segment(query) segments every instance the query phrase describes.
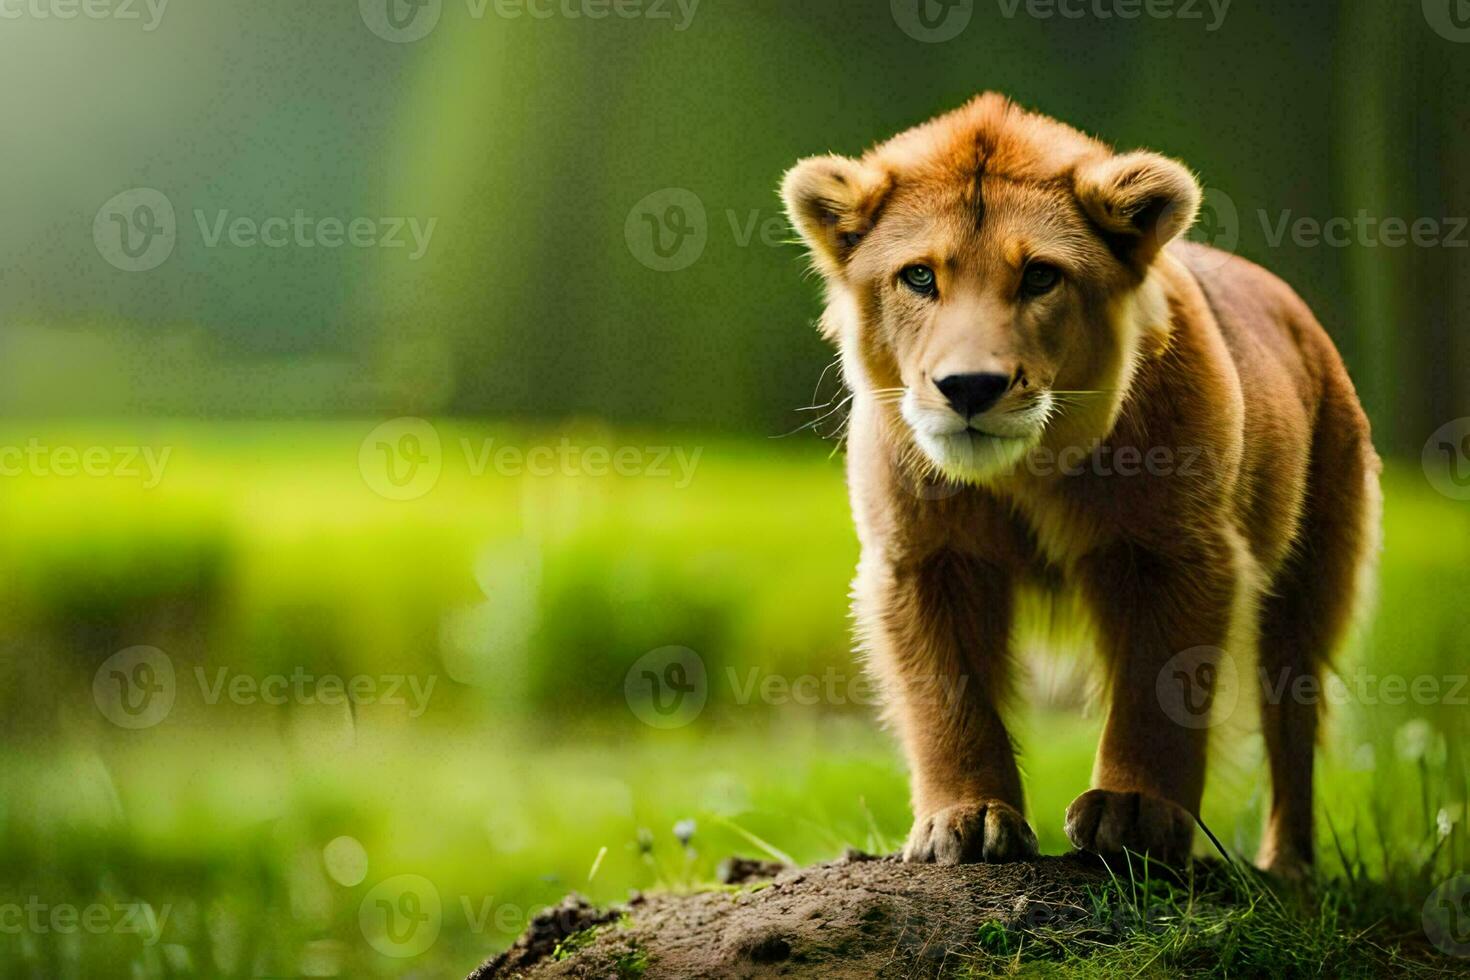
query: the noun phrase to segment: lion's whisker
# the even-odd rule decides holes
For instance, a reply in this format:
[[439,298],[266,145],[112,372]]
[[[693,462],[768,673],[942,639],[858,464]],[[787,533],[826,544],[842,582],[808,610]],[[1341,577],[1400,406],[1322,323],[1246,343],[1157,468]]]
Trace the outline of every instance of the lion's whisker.
[[843,399],[821,416],[811,420],[784,434],[774,436],[770,438],[786,438],[799,433],[808,429],[815,429],[820,423],[838,412],[852,400],[854,395],[850,394]]
[[811,397],[813,402],[815,402],[821,387],[832,367],[838,364],[841,358],[840,352],[825,366],[818,379],[815,386]]

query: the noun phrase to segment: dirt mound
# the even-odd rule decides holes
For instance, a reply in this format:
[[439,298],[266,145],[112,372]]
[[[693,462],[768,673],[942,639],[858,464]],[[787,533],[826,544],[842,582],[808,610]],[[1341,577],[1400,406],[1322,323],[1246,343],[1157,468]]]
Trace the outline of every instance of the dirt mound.
[[895,859],[851,854],[839,861],[780,872],[773,877],[695,894],[636,897],[625,906],[597,910],[576,895],[538,918],[516,944],[472,974],[471,980],[505,980],[509,978],[862,977],[935,977],[980,940],[984,930],[1075,923],[1091,915],[1087,892],[1107,882],[1107,871],[1094,861],[1078,856],[1041,859],[1026,863],[945,867],[904,864]]

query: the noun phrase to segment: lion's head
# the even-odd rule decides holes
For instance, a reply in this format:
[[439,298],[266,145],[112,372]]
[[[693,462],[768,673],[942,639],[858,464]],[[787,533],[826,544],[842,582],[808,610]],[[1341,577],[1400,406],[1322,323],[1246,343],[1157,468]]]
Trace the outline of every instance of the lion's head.
[[857,160],[833,155],[804,159],[786,175],[782,191],[787,210],[829,287],[823,331],[840,346],[849,385],[895,413],[928,464],[952,479],[979,484],[1013,470],[1031,449],[1071,425],[1071,437],[1112,426],[1141,350],[1167,341],[1167,303],[1149,274],[1164,246],[1192,224],[1201,201],[1198,183],[1181,164],[1150,152],[1115,154],[1110,148],[1054,120],[1023,111],[1003,97],[986,93],[957,110],[887,141]]

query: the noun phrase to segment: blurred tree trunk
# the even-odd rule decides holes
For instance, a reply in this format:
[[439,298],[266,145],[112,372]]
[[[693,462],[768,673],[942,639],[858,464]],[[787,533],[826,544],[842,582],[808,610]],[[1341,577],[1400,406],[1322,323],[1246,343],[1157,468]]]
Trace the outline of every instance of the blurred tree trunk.
[[[1416,457],[1428,435],[1445,422],[1470,412],[1470,347],[1463,328],[1470,305],[1470,234],[1457,221],[1470,215],[1470,177],[1462,168],[1470,144],[1464,95],[1470,88],[1470,45],[1441,38],[1416,8],[1409,17],[1403,4],[1360,0],[1342,8],[1341,41],[1335,54],[1340,167],[1338,216],[1356,219],[1361,208],[1379,221],[1343,255],[1353,328],[1346,349],[1361,395],[1375,421],[1376,440],[1382,450]],[[1395,217],[1411,228],[1420,218],[1433,221],[1435,245],[1388,247],[1381,243],[1382,221]]]
[[1470,90],[1470,42],[1451,43],[1429,30],[1418,34],[1417,76],[1412,97],[1418,105],[1406,105],[1406,111],[1415,121],[1417,157],[1411,170],[1419,176],[1418,195],[1420,214],[1444,220],[1445,241],[1438,247],[1420,250],[1409,287],[1411,301],[1417,298],[1422,319],[1419,343],[1414,349],[1419,361],[1412,375],[1424,385],[1423,393],[1407,390],[1404,397],[1412,402],[1407,417],[1419,420],[1418,441],[1405,446],[1405,451],[1418,451],[1427,435],[1446,421],[1470,414],[1470,350],[1465,327],[1470,315],[1470,230],[1461,223],[1470,220],[1470,175],[1465,164],[1470,155],[1470,114],[1464,101]]

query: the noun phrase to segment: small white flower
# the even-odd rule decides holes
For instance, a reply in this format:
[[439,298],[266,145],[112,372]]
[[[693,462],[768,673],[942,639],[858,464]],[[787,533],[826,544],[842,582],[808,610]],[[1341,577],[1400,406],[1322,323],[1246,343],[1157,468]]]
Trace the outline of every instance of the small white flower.
[[1376,769],[1376,754],[1375,747],[1370,743],[1365,742],[1359,745],[1354,751],[1351,765],[1352,771],[1371,772]]
[[1417,762],[1424,759],[1434,732],[1429,723],[1422,719],[1414,719],[1403,724],[1395,734],[1395,745],[1398,756],[1405,762]]

